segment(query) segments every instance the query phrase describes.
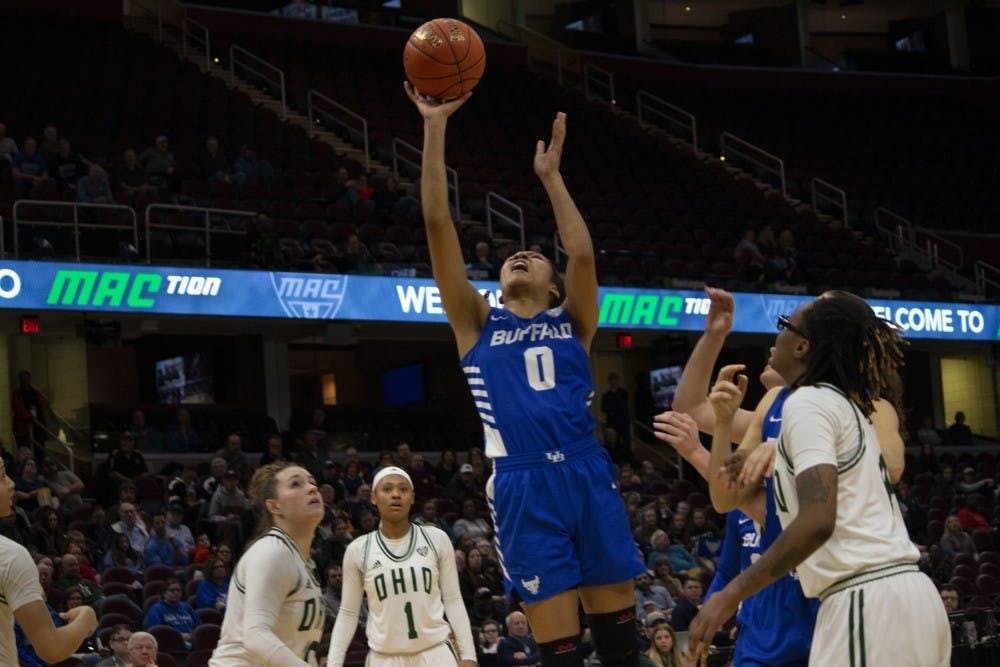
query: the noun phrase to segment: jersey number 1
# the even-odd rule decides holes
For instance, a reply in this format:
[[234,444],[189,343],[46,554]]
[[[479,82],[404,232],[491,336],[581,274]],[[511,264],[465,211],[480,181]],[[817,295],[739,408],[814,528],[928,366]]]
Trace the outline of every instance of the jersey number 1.
[[529,385],[536,391],[544,391],[553,389],[556,384],[554,365],[554,358],[551,348],[544,346],[530,347],[524,351],[524,357],[527,377]]
[[418,635],[415,626],[414,622],[411,602],[406,602],[404,609],[407,618],[408,630],[408,638],[412,640],[417,638]]

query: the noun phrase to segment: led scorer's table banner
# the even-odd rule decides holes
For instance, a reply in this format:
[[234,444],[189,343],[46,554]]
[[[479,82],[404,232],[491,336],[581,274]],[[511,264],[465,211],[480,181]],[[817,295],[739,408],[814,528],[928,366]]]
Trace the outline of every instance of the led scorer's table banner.
[[[445,319],[437,287],[429,279],[192,268],[9,261],[0,263],[0,308],[28,311],[67,310],[86,312],[332,320],[383,321],[407,323],[444,323]],[[702,292],[601,287],[600,294],[600,326],[622,329],[702,330],[709,303]],[[878,314],[899,324],[911,338],[1000,341],[1000,307],[995,305],[872,300]],[[809,298],[786,295],[737,293],[734,332],[774,334],[777,315],[789,313]],[[499,290],[496,282],[476,282],[490,303],[496,304]]]

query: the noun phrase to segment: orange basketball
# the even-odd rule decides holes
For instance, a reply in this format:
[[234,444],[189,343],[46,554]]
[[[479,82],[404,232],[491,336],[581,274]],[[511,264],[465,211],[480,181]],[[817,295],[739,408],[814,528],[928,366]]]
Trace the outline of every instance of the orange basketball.
[[448,18],[439,18],[426,22],[411,34],[404,49],[403,62],[407,78],[417,91],[429,97],[441,100],[459,97],[475,87],[483,74],[485,65],[485,50],[481,38],[470,26],[459,20]]

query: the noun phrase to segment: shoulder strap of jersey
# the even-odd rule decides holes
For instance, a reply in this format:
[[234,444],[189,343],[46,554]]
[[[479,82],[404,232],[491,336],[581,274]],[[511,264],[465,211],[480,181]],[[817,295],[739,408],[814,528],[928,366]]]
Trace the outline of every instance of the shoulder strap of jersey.
[[364,583],[367,567],[367,561],[372,533],[370,532],[365,536],[365,540],[363,546],[363,552],[361,556],[361,579]]
[[414,529],[418,529],[424,540],[431,550],[435,553],[435,558],[439,560],[440,556],[432,540],[428,535],[425,529],[422,525],[411,523],[411,525]]

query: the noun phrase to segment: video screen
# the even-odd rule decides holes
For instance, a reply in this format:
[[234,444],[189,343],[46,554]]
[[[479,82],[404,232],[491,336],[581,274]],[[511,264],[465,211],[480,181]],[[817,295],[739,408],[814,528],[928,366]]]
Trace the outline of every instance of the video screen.
[[650,371],[650,383],[654,406],[657,411],[670,410],[682,372],[682,367],[678,365],[661,368]]
[[210,355],[198,352],[156,361],[155,368],[157,394],[160,402],[166,404],[209,404],[215,402],[214,379],[214,367]]

